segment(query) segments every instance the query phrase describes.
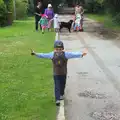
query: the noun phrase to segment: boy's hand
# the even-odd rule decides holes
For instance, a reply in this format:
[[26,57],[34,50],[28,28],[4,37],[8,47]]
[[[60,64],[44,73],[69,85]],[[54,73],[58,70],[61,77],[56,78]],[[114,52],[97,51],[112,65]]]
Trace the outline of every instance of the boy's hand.
[[89,50],[85,49],[83,51],[82,57],[83,56],[87,55],[88,51]]
[[31,48],[31,55],[35,55],[35,53]]

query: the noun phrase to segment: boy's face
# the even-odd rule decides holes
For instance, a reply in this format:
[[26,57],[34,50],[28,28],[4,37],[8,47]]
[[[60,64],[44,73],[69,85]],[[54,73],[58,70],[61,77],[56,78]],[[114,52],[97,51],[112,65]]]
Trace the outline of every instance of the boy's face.
[[65,49],[61,48],[55,48],[54,51],[57,52],[61,52]]

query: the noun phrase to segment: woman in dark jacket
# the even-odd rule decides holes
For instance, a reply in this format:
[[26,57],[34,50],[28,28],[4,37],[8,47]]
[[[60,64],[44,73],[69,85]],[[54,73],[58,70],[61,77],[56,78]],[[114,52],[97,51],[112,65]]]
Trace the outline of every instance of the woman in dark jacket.
[[[41,15],[44,13],[42,3],[40,2],[38,2],[37,6],[35,8],[35,23],[36,31],[38,31],[38,23],[41,18]],[[40,25],[40,29],[43,29],[41,27]]]

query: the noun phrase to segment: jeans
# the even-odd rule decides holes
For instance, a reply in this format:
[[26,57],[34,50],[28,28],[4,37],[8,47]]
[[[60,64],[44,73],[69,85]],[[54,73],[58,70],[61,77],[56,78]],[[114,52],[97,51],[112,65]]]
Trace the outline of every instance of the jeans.
[[66,75],[54,75],[54,84],[55,88],[54,86],[55,98],[56,100],[60,100],[60,96],[63,96],[64,94],[65,87],[66,83]]
[[80,24],[75,24],[74,26],[74,30],[77,30],[77,26],[80,31]]

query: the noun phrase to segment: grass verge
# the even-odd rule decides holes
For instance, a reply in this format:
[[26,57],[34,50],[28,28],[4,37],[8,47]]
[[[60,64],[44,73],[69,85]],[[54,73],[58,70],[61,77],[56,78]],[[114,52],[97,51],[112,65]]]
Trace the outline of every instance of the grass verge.
[[104,24],[104,27],[115,30],[119,30],[120,32],[120,25],[116,24],[112,22],[112,18],[110,16],[106,15],[101,15],[97,14],[99,15],[95,14],[86,14],[87,17],[91,19],[95,20]]
[[56,116],[56,107],[54,103],[53,90],[52,69],[51,61],[49,60],[41,59],[33,57],[30,54],[30,48],[33,48],[35,51],[40,52],[47,52],[52,51],[53,47],[53,43],[55,38],[55,33],[51,32],[46,32],[45,34],[41,34],[40,30],[37,32],[35,31],[34,22],[30,20],[32,19],[28,19],[29,22],[24,22],[18,21],[14,23],[11,27],[0,28],[0,82],[0,120],[54,120]]

